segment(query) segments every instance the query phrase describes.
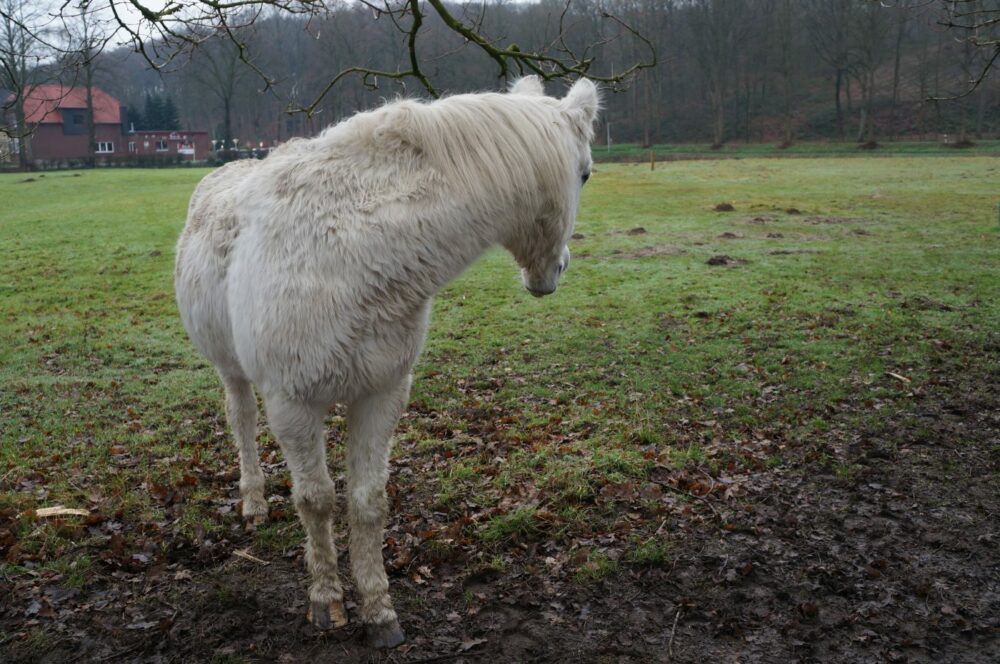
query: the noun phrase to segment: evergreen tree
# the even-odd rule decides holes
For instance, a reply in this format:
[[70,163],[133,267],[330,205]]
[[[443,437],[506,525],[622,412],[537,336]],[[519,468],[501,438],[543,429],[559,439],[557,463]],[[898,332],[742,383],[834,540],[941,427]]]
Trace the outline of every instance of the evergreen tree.
[[147,94],[145,99],[144,122],[144,129],[153,130],[158,130],[163,129],[164,115],[164,106],[163,99],[158,95],[151,95]]
[[173,100],[170,96],[166,96],[163,100],[162,107],[163,114],[162,121],[162,125],[159,129],[170,130],[179,130],[179,116],[177,108]]
[[144,117],[142,112],[138,109],[127,105],[124,109],[125,126],[126,130],[132,130],[133,128],[138,131],[146,128]]

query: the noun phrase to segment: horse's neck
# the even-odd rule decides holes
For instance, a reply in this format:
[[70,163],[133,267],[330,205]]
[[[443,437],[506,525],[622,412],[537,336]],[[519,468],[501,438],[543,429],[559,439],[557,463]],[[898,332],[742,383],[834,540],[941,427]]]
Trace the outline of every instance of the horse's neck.
[[395,238],[398,243],[397,254],[404,263],[399,266],[408,277],[409,286],[425,297],[431,297],[473,263],[491,246],[499,241],[496,230],[488,224],[475,221],[473,215],[461,210],[449,210],[443,214],[416,219],[401,228]]

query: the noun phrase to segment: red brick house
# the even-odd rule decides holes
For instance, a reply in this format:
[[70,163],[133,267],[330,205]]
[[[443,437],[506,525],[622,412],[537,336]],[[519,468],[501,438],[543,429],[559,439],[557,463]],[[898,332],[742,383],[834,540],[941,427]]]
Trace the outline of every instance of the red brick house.
[[[85,159],[90,153],[88,143],[86,89],[77,87],[71,88],[55,84],[37,86],[26,92],[24,100],[25,121],[30,134],[28,149],[30,161],[55,161]],[[118,101],[100,89],[94,88],[92,92],[98,158],[103,155],[112,156],[125,154],[122,138],[122,125],[121,108]]]
[[127,144],[127,153],[133,155],[141,155],[180,156],[186,160],[195,161],[207,159],[212,147],[207,131],[163,131],[137,130],[128,132],[124,137]]
[[[67,87],[57,84],[37,86],[26,93],[24,100],[25,120],[30,133],[28,145],[29,161],[36,163],[57,162],[69,162],[87,159],[90,155],[88,143],[86,89],[81,87]],[[212,148],[206,131],[152,131],[130,132],[123,125],[124,120],[121,105],[117,99],[97,88],[93,88],[92,93],[95,130],[97,147],[95,155],[99,161],[125,161],[128,156],[152,155],[190,160],[207,159]]]

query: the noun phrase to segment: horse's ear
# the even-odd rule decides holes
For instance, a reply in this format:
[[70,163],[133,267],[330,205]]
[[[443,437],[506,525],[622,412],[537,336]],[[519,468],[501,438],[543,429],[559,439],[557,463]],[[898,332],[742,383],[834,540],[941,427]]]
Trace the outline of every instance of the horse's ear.
[[540,96],[544,95],[544,87],[539,77],[534,75],[529,75],[518,79],[512,85],[509,90],[510,94],[516,94]]
[[579,79],[571,88],[561,102],[563,110],[581,132],[588,136],[592,135],[592,127],[600,107],[600,96],[597,86],[588,79]]

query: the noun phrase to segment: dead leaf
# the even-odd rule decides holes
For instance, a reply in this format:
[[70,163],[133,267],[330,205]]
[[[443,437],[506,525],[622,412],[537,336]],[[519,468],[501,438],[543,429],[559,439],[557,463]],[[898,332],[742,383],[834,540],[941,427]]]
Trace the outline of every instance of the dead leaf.
[[489,640],[485,638],[479,638],[475,639],[463,640],[461,646],[461,651],[467,651],[481,644],[485,643]]

